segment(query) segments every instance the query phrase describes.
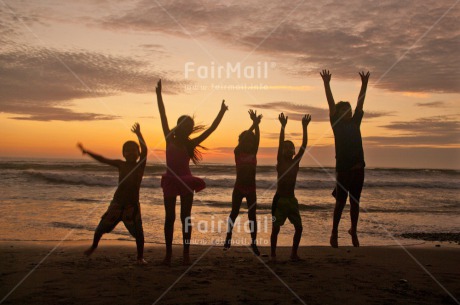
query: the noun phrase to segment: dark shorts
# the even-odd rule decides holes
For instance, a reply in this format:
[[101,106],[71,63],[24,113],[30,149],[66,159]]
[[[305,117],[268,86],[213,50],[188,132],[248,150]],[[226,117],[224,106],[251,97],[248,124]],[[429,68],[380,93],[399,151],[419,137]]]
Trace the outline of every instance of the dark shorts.
[[246,198],[247,203],[253,206],[255,206],[255,205],[257,201],[257,196],[256,191],[243,191],[239,188],[235,187],[232,193],[232,202],[236,202],[234,201],[241,202],[242,198]]
[[338,202],[343,202],[347,200],[348,194],[350,195],[350,202],[359,204],[361,192],[363,187],[364,179],[364,168],[360,168],[362,169],[358,169],[343,171],[338,171],[336,174],[336,187],[332,194]]
[[298,200],[294,197],[284,197],[280,196],[276,198],[276,206],[273,213],[273,225],[278,226],[283,226],[287,218],[296,228],[302,227],[302,222],[299,210]]
[[107,210],[101,218],[100,222],[96,230],[97,232],[102,233],[108,233],[112,231],[121,220],[129,232],[135,238],[143,236],[143,230],[139,203],[135,204],[128,204],[124,205],[118,202],[113,200],[110,204]]
[[254,197],[256,193],[256,187],[255,185],[251,186],[245,186],[237,184],[235,184],[234,187],[234,193],[247,198],[250,197]]

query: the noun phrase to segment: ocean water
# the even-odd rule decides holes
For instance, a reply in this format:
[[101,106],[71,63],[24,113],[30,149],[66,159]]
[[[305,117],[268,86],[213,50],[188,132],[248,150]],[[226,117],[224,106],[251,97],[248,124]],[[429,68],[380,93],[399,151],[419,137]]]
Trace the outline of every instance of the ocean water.
[[[3,220],[0,224],[0,240],[86,240],[90,242],[100,218],[107,208],[117,185],[117,170],[90,160],[28,160],[0,159],[1,174],[0,178],[1,196],[0,212]],[[452,170],[406,169],[379,169],[367,168],[361,201],[359,232],[361,245],[381,245],[412,244],[421,242],[399,237],[402,233],[422,232],[427,233],[444,232],[449,233],[460,232],[460,171]],[[233,165],[205,164],[192,167],[192,174],[204,178],[208,188],[196,194],[192,212],[192,223],[193,227],[192,242],[198,244],[221,243],[225,237],[226,221],[231,209],[231,197],[235,176],[235,169]],[[331,192],[334,187],[334,168],[301,168],[298,176],[296,194],[299,202],[304,229],[301,245],[328,245],[334,202]],[[165,166],[147,164],[140,194],[140,199],[146,242],[163,244],[164,240],[163,232],[164,214],[162,191],[160,185],[161,174],[165,172]],[[258,219],[259,225],[258,244],[268,246],[271,227],[271,203],[276,187],[276,166],[259,166],[257,170]],[[247,206],[244,200],[233,234],[233,244],[248,244],[250,240],[247,220]],[[352,245],[347,232],[350,225],[348,203],[340,224],[339,245]],[[293,227],[288,220],[280,231],[279,246],[288,246],[292,244]],[[132,239],[121,222],[112,233],[104,235],[103,239]],[[181,243],[180,202],[176,209],[177,219],[175,224],[174,243]]]

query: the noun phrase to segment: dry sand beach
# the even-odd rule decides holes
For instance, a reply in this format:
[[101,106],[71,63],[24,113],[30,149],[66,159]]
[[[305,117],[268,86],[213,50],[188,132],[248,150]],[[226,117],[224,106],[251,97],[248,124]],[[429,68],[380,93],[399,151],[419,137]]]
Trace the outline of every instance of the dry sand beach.
[[[355,248],[347,247],[334,248],[320,246],[302,247],[298,252],[304,260],[299,262],[289,262],[289,248],[280,248],[278,252],[279,262],[275,265],[267,262],[269,249],[261,247],[262,257],[256,258],[247,247],[232,247],[230,251],[223,252],[221,246],[192,246],[192,259],[197,262],[189,268],[181,265],[181,247],[175,247],[172,267],[161,266],[160,262],[164,254],[163,245],[146,244],[146,258],[150,264],[142,267],[135,265],[135,246],[133,242],[103,240],[100,247],[92,257],[87,258],[82,253],[89,243],[78,241],[64,242],[9,295],[10,291],[53,249],[57,242],[2,242],[0,254],[0,291],[2,299],[8,295],[2,304],[154,304],[214,304],[313,304],[457,304],[438,284],[437,280],[458,300],[460,296],[460,247],[454,244],[423,242],[406,248],[421,263],[422,268],[400,246],[368,247]],[[430,272],[436,280],[426,273],[423,268]]]

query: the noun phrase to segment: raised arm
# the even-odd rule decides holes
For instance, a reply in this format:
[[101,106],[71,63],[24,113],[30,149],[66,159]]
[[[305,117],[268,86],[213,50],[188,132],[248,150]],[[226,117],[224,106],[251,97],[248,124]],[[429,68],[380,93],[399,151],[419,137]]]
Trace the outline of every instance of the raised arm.
[[164,134],[165,140],[168,141],[168,138],[171,132],[170,128],[169,127],[166,114],[161,92],[162,88],[161,78],[157,84],[156,91],[157,97],[157,101],[161,120],[163,132]]
[[88,155],[97,161],[101,162],[102,163],[110,165],[118,168],[120,164],[122,161],[120,160],[108,159],[102,156],[89,151],[85,149],[81,143],[78,143],[77,146],[81,151],[83,155]]
[[364,71],[363,71],[359,73],[362,83],[360,91],[358,98],[357,105],[355,111],[356,113],[356,111],[360,112],[363,111],[363,106],[365,98],[368,82],[370,74],[370,72],[364,73]]
[[320,74],[323,80],[326,94],[327,100],[329,107],[329,112],[330,116],[334,115],[336,110],[335,103],[332,93],[330,85],[331,75],[329,71],[330,70],[323,70]]
[[300,163],[301,158],[302,158],[307,146],[308,140],[308,134],[307,127],[311,120],[311,116],[308,114],[302,118],[303,136],[302,144],[297,154],[294,159],[299,161]]
[[283,153],[283,149],[285,136],[285,127],[287,123],[288,119],[288,117],[283,114],[285,113],[281,113],[279,116],[279,120],[281,124],[281,127],[279,139],[279,144],[277,157],[277,161],[280,162],[282,158]]
[[192,140],[194,145],[196,146],[200,144],[202,142],[214,132],[220,123],[225,113],[228,109],[228,105],[225,105],[225,100],[223,100],[221,106],[221,108],[217,116],[209,128],[207,129],[201,134]]
[[146,162],[147,157],[147,153],[148,149],[140,129],[140,127],[139,123],[136,122],[133,126],[131,130],[131,131],[137,135],[139,143],[141,149],[140,156],[140,161],[138,162]]
[[253,122],[252,126],[250,127],[249,131],[255,130],[256,141],[256,145],[255,152],[257,153],[259,147],[260,137],[260,132],[259,125],[261,121],[262,117],[262,115],[257,116],[257,112],[252,110],[249,110],[250,117]]

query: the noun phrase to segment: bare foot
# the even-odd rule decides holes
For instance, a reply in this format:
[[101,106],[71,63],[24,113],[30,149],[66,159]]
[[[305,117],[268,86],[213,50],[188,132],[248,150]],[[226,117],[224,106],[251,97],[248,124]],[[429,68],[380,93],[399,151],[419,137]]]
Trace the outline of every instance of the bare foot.
[[254,242],[252,245],[251,243],[251,247],[253,252],[256,256],[260,256],[260,251],[259,251],[257,246]]
[[91,247],[84,251],[84,254],[89,257],[96,249],[97,248],[93,248],[91,245]]
[[139,265],[146,265],[148,264],[146,260],[143,258],[138,258],[136,264]]
[[352,229],[349,229],[348,232],[351,236],[352,238],[352,243],[354,247],[358,247],[360,246],[358,238],[357,233],[356,231],[352,231]]
[[330,239],[330,243],[331,247],[336,248],[338,248],[338,233],[332,233]]
[[294,262],[301,261],[302,259],[296,254],[291,254],[290,259],[290,260]]

